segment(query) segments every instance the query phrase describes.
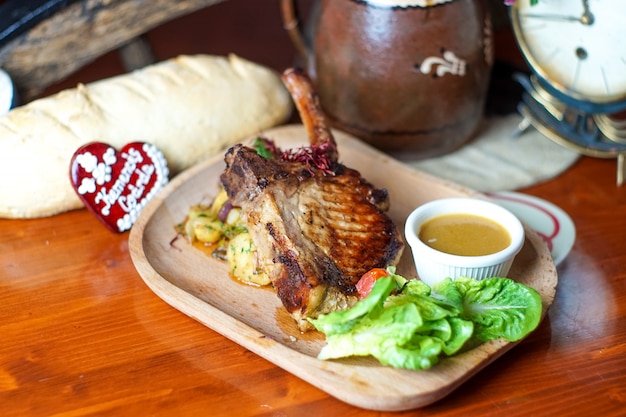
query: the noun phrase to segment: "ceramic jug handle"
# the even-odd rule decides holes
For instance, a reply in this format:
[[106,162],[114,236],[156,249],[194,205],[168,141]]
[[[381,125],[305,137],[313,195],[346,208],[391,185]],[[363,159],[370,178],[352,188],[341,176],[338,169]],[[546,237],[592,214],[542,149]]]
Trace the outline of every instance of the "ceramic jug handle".
[[307,63],[309,58],[309,49],[305,40],[305,38],[300,26],[299,14],[297,8],[296,0],[281,0],[281,11],[283,22],[283,27],[287,32],[297,52],[300,56],[303,62]]

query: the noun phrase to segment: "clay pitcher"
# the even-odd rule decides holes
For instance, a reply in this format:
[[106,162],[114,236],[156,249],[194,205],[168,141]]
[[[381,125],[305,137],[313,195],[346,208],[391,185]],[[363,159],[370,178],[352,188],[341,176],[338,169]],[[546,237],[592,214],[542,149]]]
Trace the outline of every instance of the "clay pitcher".
[[459,147],[471,139],[481,122],[493,59],[490,15],[486,1],[477,0],[318,0],[309,19],[310,36],[305,36],[294,0],[281,0],[281,11],[285,27],[315,85],[323,108],[331,125],[358,137],[376,147],[404,159],[416,159],[444,154]]

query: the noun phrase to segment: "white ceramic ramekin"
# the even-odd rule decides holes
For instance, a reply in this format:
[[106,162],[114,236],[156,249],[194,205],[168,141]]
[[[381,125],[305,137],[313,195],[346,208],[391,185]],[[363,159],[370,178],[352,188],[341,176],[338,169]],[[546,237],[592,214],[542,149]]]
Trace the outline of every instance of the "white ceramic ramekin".
[[[435,200],[424,204],[414,210],[408,217],[405,224],[405,238],[411,249],[419,278],[430,286],[448,277],[454,279],[461,276],[479,279],[491,277],[506,277],[515,257],[522,248],[525,236],[523,226],[517,217],[509,211],[495,203],[475,198],[447,198]],[[511,239],[510,245],[497,253],[481,256],[462,256],[445,253],[432,248],[420,240],[418,236],[421,225],[428,220],[436,216],[455,213],[479,215],[493,220],[500,224],[509,232]]]

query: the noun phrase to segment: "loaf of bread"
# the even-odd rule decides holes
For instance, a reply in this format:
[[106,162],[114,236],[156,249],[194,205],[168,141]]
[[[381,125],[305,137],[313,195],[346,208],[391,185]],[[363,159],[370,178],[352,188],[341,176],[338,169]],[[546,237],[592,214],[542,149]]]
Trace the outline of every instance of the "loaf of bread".
[[135,141],[151,142],[164,153],[171,173],[175,174],[241,140],[285,121],[293,111],[291,97],[281,82],[279,74],[268,68],[233,55],[228,56],[197,55],[179,57],[130,73],[73,88],[14,109],[0,117],[0,218],[30,218],[47,216],[82,207],[69,181],[69,166],[72,155],[83,144],[94,141],[105,142],[119,149],[127,143]]

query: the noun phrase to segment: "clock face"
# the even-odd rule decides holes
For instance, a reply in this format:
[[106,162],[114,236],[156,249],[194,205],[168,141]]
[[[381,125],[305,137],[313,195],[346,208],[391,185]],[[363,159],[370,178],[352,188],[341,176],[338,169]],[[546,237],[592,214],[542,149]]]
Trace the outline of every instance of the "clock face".
[[534,71],[557,90],[574,99],[596,103],[612,103],[626,100],[626,0],[540,0],[537,5],[530,6],[530,0],[517,0],[511,11],[512,22],[515,34],[523,54]]

